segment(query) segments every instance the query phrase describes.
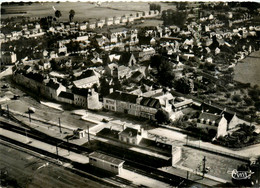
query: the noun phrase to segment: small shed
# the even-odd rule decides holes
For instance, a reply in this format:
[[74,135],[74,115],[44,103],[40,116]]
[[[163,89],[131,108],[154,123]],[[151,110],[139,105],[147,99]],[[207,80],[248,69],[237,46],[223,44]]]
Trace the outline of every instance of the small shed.
[[85,131],[84,129],[80,128],[76,129],[78,130],[74,130],[74,135],[79,139],[84,138],[86,136]]
[[123,165],[124,161],[107,155],[101,153],[95,152],[94,152],[89,155],[89,159],[90,165],[92,165],[96,167],[100,168],[118,175],[120,174],[123,168]]

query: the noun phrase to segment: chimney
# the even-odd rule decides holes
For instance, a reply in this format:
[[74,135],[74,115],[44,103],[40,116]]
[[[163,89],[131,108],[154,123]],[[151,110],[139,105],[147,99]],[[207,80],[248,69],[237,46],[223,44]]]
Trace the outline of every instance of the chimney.
[[144,133],[144,129],[142,128],[140,129],[141,135],[142,137]]
[[123,130],[127,129],[126,128],[125,123],[123,124],[122,125]]
[[109,90],[109,94],[112,93],[113,93],[113,89],[112,86]]

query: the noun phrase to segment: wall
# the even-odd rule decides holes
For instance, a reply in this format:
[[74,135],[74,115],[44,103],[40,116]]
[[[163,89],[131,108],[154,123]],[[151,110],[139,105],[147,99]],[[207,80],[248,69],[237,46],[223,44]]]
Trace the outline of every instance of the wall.
[[172,165],[174,165],[181,160],[182,156],[182,151],[181,147],[176,147],[172,148]]
[[116,105],[116,101],[112,99],[104,98],[104,108],[112,111],[116,111],[117,109]]
[[87,106],[87,98],[86,97],[75,94],[74,95],[74,105],[79,106],[86,108]]
[[89,162],[90,160],[90,164],[94,166],[108,171],[116,174],[120,174],[122,167],[122,165],[118,166],[116,166],[106,161],[101,160],[94,158],[90,157],[89,160],[90,158]]

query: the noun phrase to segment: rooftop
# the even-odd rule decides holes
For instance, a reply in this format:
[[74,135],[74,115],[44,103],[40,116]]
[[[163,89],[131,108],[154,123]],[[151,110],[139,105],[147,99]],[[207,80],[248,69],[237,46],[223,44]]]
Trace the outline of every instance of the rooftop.
[[94,152],[90,154],[89,157],[99,159],[106,161],[115,165],[119,165],[123,163],[124,163],[124,161],[110,156],[100,153],[96,152]]
[[106,96],[105,98],[108,98],[118,100],[132,103],[136,103],[136,99],[139,97],[136,95],[126,93],[122,93],[115,91],[117,92],[114,92]]
[[92,76],[78,80],[73,81],[73,83],[76,87],[80,87],[90,83],[97,82],[99,81],[98,77],[94,75],[95,76]]
[[158,99],[151,98],[143,97],[140,103],[141,105],[153,108],[160,108],[160,103]]
[[119,135],[121,135],[131,137],[136,137],[138,133],[138,130],[136,129],[132,129],[134,128],[127,127],[126,129],[119,133]]
[[74,95],[71,93],[66,92],[62,91],[61,92],[58,97],[64,98],[67,99],[74,100]]
[[204,112],[200,114],[199,119],[210,120],[211,121],[215,121],[217,123],[221,120],[222,116],[220,115],[213,114]]

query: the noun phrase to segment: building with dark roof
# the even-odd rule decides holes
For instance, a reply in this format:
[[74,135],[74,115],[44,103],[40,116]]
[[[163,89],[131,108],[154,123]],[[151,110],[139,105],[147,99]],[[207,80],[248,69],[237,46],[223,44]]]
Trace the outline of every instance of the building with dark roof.
[[216,137],[223,136],[227,135],[228,128],[228,124],[226,119],[225,118],[223,114],[221,114],[221,115],[204,112],[202,112],[199,117],[197,121],[197,127],[205,130],[210,134],[215,134],[216,132]]
[[155,119],[155,115],[159,108],[161,107],[159,99],[145,97],[141,97],[137,95],[121,92],[116,91],[104,97],[104,107],[105,109],[113,111],[127,114],[139,117],[144,117],[150,119]]
[[125,142],[129,144],[131,144],[138,145],[142,139],[143,138],[144,130],[142,129],[141,128],[140,132],[136,129],[128,127],[127,126],[124,130],[119,133],[119,140],[123,142]]
[[69,104],[73,104],[74,102],[74,95],[71,93],[63,91],[62,90],[58,96],[58,100],[61,102],[68,103]]

